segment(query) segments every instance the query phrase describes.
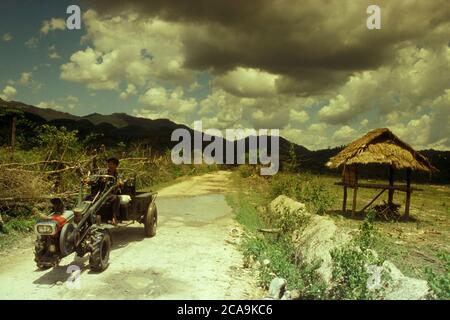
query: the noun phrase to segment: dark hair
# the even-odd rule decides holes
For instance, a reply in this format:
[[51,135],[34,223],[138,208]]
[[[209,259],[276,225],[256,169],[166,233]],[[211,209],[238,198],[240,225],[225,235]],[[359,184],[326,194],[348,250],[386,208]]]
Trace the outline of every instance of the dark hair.
[[119,161],[116,157],[112,157],[107,159],[107,163],[112,162],[117,166],[119,165]]
[[61,198],[53,198],[49,201],[54,205],[63,205],[63,202]]

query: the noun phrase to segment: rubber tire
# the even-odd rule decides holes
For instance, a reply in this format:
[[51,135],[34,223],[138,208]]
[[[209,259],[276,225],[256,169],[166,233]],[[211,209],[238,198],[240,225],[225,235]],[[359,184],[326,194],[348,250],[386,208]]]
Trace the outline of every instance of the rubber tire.
[[156,234],[157,220],[157,210],[156,206],[153,202],[149,207],[147,212],[144,218],[144,231],[145,237],[149,237],[150,238],[155,236]]
[[102,231],[102,239],[95,251],[90,254],[89,261],[89,266],[91,271],[97,272],[101,272],[105,270],[109,265],[109,257],[112,243],[110,234],[106,231]]
[[[75,248],[75,244],[73,243],[67,243],[70,241],[74,242],[72,241],[74,240],[73,233],[74,229],[75,229],[72,223],[66,223],[61,230],[60,235],[59,244],[61,255],[64,257],[69,255],[74,252]],[[71,234],[72,232],[72,236],[71,239],[69,239]]]

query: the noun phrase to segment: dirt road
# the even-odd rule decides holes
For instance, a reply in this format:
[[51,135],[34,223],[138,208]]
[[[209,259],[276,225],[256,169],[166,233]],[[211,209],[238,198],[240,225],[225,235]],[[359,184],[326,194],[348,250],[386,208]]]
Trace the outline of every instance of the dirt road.
[[[76,258],[74,254],[62,260],[59,267],[44,271],[37,271],[33,259],[33,245],[31,237],[23,249],[0,256],[0,299],[240,299],[259,298],[260,294],[256,286],[254,276],[247,270],[242,268],[242,256],[232,241],[234,237],[237,225],[232,216],[231,208],[227,205],[224,195],[229,183],[229,172],[222,171],[192,178],[161,190],[157,199],[159,215],[157,234],[154,238],[144,238],[143,226],[138,224],[112,230],[113,248],[111,252],[109,269],[100,274],[90,272],[88,265],[88,258]],[[70,268],[80,268],[78,280],[68,281]]]

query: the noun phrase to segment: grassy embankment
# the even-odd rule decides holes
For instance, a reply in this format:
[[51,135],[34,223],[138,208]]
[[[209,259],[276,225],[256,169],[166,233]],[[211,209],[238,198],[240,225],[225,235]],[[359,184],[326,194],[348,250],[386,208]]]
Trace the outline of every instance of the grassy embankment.
[[[235,210],[236,218],[245,228],[249,236],[243,247],[245,255],[250,259],[268,260],[272,264],[260,270],[261,285],[266,286],[275,275],[286,278],[291,288],[299,290],[304,298],[366,298],[364,290],[358,295],[348,292],[334,293],[334,296],[325,296],[320,283],[309,280],[315,279],[313,267],[297,266],[293,260],[294,250],[290,242],[290,229],[284,236],[262,235],[257,228],[271,228],[277,225],[261,209],[281,193],[305,203],[311,212],[331,216],[338,226],[360,230],[362,236],[369,228],[372,232],[370,247],[378,252],[381,260],[390,259],[405,275],[428,280],[438,298],[449,298],[449,285],[450,281],[449,266],[449,241],[450,221],[449,217],[450,193],[450,186],[418,185],[423,191],[414,192],[411,207],[411,219],[407,221],[384,221],[376,218],[367,229],[367,220],[363,222],[365,214],[357,214],[353,217],[349,214],[343,214],[341,210],[342,200],[342,188],[334,185],[336,177],[301,174],[282,173],[270,178],[264,178],[253,175],[250,169],[243,167],[234,173],[235,192],[228,196],[229,202]],[[358,195],[360,209],[376,195],[376,191],[368,189],[360,189]],[[352,269],[357,269],[353,262],[346,261],[356,258],[355,252],[338,252],[342,266],[349,262]],[[357,278],[360,283],[350,284],[348,289],[356,291],[355,286],[360,288],[367,275],[361,274],[345,275]],[[394,199],[401,204],[404,199],[404,194],[396,194]],[[295,220],[287,223],[296,227]],[[363,239],[357,246],[366,241]],[[336,276],[340,273],[336,268]]]

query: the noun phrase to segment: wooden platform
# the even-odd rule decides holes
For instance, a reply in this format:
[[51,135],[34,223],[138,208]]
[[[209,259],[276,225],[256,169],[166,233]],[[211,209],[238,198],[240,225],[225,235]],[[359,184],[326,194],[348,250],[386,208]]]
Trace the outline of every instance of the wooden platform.
[[[351,184],[353,185],[346,184],[342,182],[336,182],[333,184],[343,186],[350,188],[370,188],[375,189],[394,190],[398,190],[403,192],[407,192],[408,190],[408,186],[406,185],[392,185],[377,184],[363,183]],[[409,191],[422,191],[424,190],[419,188],[413,187],[409,187]]]

